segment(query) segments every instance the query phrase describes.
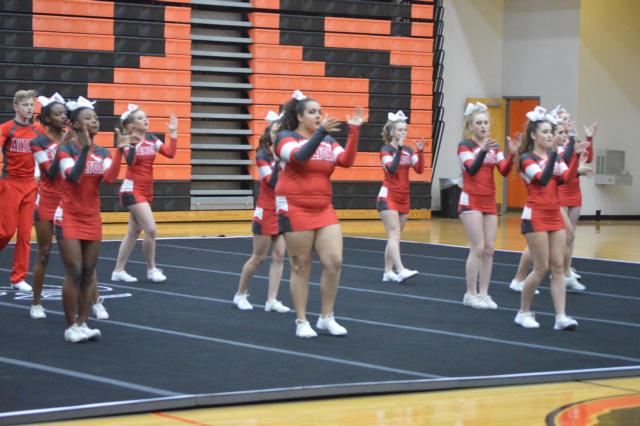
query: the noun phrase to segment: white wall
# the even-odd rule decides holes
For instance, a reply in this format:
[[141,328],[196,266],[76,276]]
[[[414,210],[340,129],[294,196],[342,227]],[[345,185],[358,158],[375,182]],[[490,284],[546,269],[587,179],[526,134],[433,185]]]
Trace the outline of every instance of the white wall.
[[583,199],[583,215],[593,215],[598,208],[605,215],[640,215],[640,25],[638,21],[640,14],[640,2],[636,0],[616,0],[603,2],[599,0],[583,0],[581,11],[581,35],[578,122],[599,121],[600,127],[594,145],[598,149],[614,149],[626,151],[626,167],[634,177],[633,186],[596,186],[591,179],[582,179]]
[[503,76],[502,95],[507,96],[540,96],[541,104],[549,109],[560,103],[575,116],[578,104],[578,81],[580,41],[579,36],[580,0],[505,0],[504,19]]
[[445,109],[444,119],[446,123],[436,168],[433,178],[432,201],[432,210],[440,210],[440,195],[439,178],[457,176],[460,170],[456,154],[457,144],[462,138],[463,125],[462,117],[466,97],[502,97],[502,62],[503,18],[504,0],[444,0],[444,7],[444,84],[443,88],[444,96],[443,105]]

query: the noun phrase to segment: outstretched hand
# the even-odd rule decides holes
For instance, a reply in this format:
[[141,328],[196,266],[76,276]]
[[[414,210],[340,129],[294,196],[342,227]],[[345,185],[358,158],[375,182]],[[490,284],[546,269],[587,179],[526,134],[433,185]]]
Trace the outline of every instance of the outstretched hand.
[[586,151],[584,151],[580,154],[579,158],[578,173],[581,175],[589,176],[593,175],[593,170],[588,163],[588,159],[589,155]]
[[122,149],[126,147],[130,147],[142,141],[138,135],[122,134],[118,128],[115,128],[116,138],[116,146],[118,149]]
[[422,138],[417,141],[419,142],[416,142],[416,147],[418,151],[423,151],[425,144],[425,142],[423,138]]
[[514,135],[513,139],[507,136],[507,140],[509,149],[509,152],[515,156],[518,152],[523,143],[523,136],[521,132],[516,132]]
[[350,125],[354,125],[359,126],[364,122],[365,118],[364,112],[363,108],[359,108],[361,107],[355,109],[354,114],[353,116],[347,116],[347,123]]
[[334,118],[329,116],[325,116],[321,123],[321,127],[322,127],[329,133],[334,133],[339,131],[340,121]]
[[90,135],[88,128],[88,125],[82,123],[81,127],[77,133],[77,140],[79,145],[83,147],[88,147],[92,146],[93,142]]
[[498,143],[493,139],[487,139],[479,143],[482,150],[487,152],[491,150],[498,150],[500,147]]
[[593,138],[597,132],[599,122],[595,122],[590,126],[586,126],[585,124],[584,129],[585,135],[589,138]]
[[175,114],[171,114],[169,118],[169,122],[165,123],[168,129],[172,136],[173,137],[177,136],[178,124],[178,120],[176,115]]

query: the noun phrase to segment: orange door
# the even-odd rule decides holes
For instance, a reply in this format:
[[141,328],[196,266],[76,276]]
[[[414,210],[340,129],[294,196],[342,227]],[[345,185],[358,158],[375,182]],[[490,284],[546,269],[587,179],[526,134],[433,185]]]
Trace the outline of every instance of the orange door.
[[[526,113],[534,109],[539,103],[539,98],[523,99],[511,99],[507,98],[508,112],[507,129],[507,133],[511,138],[517,132],[523,132],[526,124]],[[526,198],[526,188],[522,179],[518,171],[518,167],[515,163],[512,171],[508,177],[507,182],[507,189],[506,193],[507,199],[507,208],[523,208]]]

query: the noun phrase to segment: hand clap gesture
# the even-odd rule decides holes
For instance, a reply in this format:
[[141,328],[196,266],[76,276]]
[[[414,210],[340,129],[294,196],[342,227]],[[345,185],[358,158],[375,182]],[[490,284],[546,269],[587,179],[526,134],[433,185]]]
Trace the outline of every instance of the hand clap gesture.
[[360,126],[364,121],[365,119],[364,110],[361,108],[356,108],[353,116],[347,116],[347,123],[350,125]]

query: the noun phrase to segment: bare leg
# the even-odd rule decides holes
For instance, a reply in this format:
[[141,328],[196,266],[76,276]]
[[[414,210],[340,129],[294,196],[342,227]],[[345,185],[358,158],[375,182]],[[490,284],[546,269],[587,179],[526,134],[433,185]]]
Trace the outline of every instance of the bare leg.
[[521,312],[530,312],[535,291],[544,277],[549,268],[549,233],[545,232],[537,232],[525,234],[533,264],[533,269],[526,278],[521,295]]
[[466,275],[467,293],[471,295],[478,295],[477,283],[479,276],[480,266],[484,252],[485,240],[483,222],[483,213],[475,211],[471,211],[459,215],[464,226],[465,232],[469,240],[470,250],[466,263],[465,271]]
[[83,324],[87,319],[94,286],[91,285],[95,282],[95,270],[99,254],[101,241],[82,241],[82,263],[81,278],[78,299],[78,323]]
[[341,271],[343,248],[343,240],[340,224],[334,224],[317,230],[314,247],[318,255],[323,268],[322,272],[320,285],[322,302],[321,305],[321,315],[326,316],[333,313]]
[[132,215],[133,215],[145,234],[143,241],[143,251],[148,270],[154,269],[156,267],[155,263],[156,235],[156,225],[150,205],[145,202],[133,205],[129,207]]
[[399,243],[400,241],[401,231],[400,216],[398,212],[394,210],[385,210],[380,212],[380,216],[386,230],[388,239],[384,255],[384,271],[389,272],[395,266],[397,272],[403,271],[404,267],[401,260]]
[[290,290],[296,314],[298,320],[307,321],[306,312],[308,297],[308,291],[309,277],[311,269],[311,254],[314,243],[315,235],[315,231],[298,231],[296,232],[289,232],[284,234],[291,265]]
[[566,292],[564,275],[563,271],[564,255],[566,247],[566,235],[565,230],[561,230],[549,233],[549,248],[550,264],[552,276],[551,281],[551,294],[555,310],[557,315],[565,315]]
[[259,235],[254,235],[253,240],[253,252],[251,257],[244,264],[241,275],[237,292],[239,294],[243,294],[247,292],[251,280],[258,266],[265,260],[271,245],[271,236]]
[[116,265],[114,271],[117,272],[122,272],[125,268],[127,262],[139,236],[142,230],[140,225],[135,218],[134,214],[130,212],[128,223],[128,231],[123,240],[119,248]]
[[[575,238],[577,223],[579,219],[581,212],[581,206],[574,207],[564,208],[562,209],[567,213],[568,223],[571,227],[571,233],[567,225],[567,247],[564,259],[564,276],[571,276],[571,263],[573,254]],[[565,226],[567,223],[565,221]]]
[[81,242],[78,240],[60,240],[58,243],[60,247],[61,255],[65,268],[65,278],[63,286],[63,292],[62,296],[66,322],[68,327],[77,322],[77,315],[79,296],[79,290],[82,272],[82,253]]
[[283,261],[286,249],[285,239],[281,234],[272,238],[272,247],[271,262],[269,272],[269,281],[267,301],[271,301],[277,299],[278,292],[281,280],[283,269]]
[[497,215],[484,214],[483,216],[484,238],[484,247],[482,253],[482,259],[479,272],[479,293],[483,295],[488,294],[488,292],[493,263],[494,247],[497,230]]
[[40,305],[43,286],[46,268],[49,260],[53,236],[53,223],[50,221],[38,221],[34,223],[38,245],[38,249],[37,260],[33,269],[33,305]]

